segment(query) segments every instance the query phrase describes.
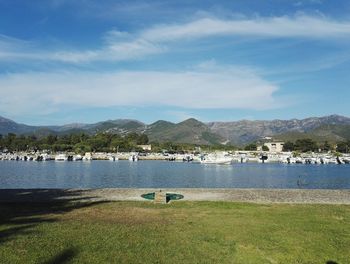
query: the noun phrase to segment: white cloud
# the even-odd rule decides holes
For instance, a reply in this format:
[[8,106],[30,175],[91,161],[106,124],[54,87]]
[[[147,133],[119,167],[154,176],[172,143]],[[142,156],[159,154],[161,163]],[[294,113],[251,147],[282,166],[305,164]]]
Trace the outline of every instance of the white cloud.
[[64,106],[100,107],[121,106],[169,106],[196,109],[234,108],[259,109],[273,108],[277,105],[273,95],[279,88],[263,79],[252,71],[240,68],[222,68],[218,67],[209,71],[201,69],[184,72],[138,71],[130,71],[103,73],[85,72],[36,73],[12,74],[0,76],[0,112],[16,114],[29,112],[39,114],[58,110]]
[[5,60],[17,60],[21,59],[47,61],[55,61],[69,63],[84,63],[96,61],[117,61],[134,60],[147,56],[162,53],[171,50],[168,46],[173,43],[185,40],[193,40],[201,38],[216,38],[222,36],[235,36],[274,38],[293,38],[318,39],[328,41],[333,41],[342,38],[350,38],[350,22],[333,20],[323,17],[315,17],[304,15],[299,15],[292,17],[287,16],[277,17],[260,17],[249,19],[245,18],[241,18],[230,20],[224,20],[216,18],[201,18],[188,23],[158,25],[142,31],[133,33],[114,30],[107,32],[103,38],[104,42],[99,49],[95,49],[82,51],[74,50],[42,51],[38,48],[27,48],[13,46],[11,41],[0,35],[0,48],[2,48],[0,55],[0,59]]
[[3,45],[3,48],[0,52],[0,60],[6,61],[21,60],[48,61],[52,61],[77,64],[82,63],[86,63],[96,61],[119,61],[134,60],[145,56],[164,52],[166,48],[141,39],[135,39],[137,40],[111,43],[102,47],[101,49],[81,51],[77,51],[73,50],[69,51],[54,51],[56,52],[31,50],[24,51],[23,47],[19,48],[15,48],[8,43],[0,43],[0,49]]
[[[33,50],[33,44],[32,42],[19,39],[0,34],[0,60],[3,59],[20,59],[24,58],[27,59],[35,57],[36,59],[35,51],[34,53],[29,50]],[[25,50],[25,52],[22,51]]]
[[142,33],[142,37],[148,40],[161,42],[181,40],[182,39],[191,39],[215,36],[248,36],[271,37],[277,37],[294,38],[299,37],[308,39],[313,38],[346,37],[350,36],[350,22],[335,21],[322,17],[312,17],[304,15],[299,15],[294,17],[283,16],[281,17],[274,17],[249,19],[229,20],[224,20],[213,18],[204,18],[185,24],[163,25],[152,28]]
[[[166,46],[172,42],[176,42],[184,40],[193,40],[201,38],[208,38],[224,36],[246,36],[270,38],[292,38],[321,39],[329,41],[345,37],[350,37],[350,22],[335,21],[321,17],[312,17],[304,15],[299,15],[294,17],[276,17],[248,19],[224,20],[216,18],[203,18],[188,23],[159,25],[133,35],[124,32],[114,31],[108,32],[109,48],[111,50],[118,51],[117,54],[129,54],[126,58],[122,57],[124,60],[137,57],[164,52],[167,50]],[[120,38],[128,38],[129,41],[119,42]],[[109,57],[113,59],[113,55]]]
[[148,55],[156,54],[165,51],[165,48],[147,41],[141,39],[137,39],[129,42],[121,42],[111,43],[107,46],[99,50],[90,50],[81,52],[73,51],[63,51],[52,54],[46,54],[46,59],[64,62],[77,63],[84,63],[94,61],[122,61],[138,59]]

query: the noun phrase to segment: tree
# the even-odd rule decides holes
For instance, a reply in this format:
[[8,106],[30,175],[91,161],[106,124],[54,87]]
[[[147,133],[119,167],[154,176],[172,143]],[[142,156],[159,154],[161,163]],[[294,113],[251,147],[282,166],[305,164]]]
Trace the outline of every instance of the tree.
[[269,148],[265,145],[263,145],[262,148],[263,151],[269,151]]
[[22,135],[18,137],[14,140],[13,141],[11,145],[12,149],[19,151],[22,151],[27,149],[27,140],[25,136]]
[[71,134],[70,137],[70,143],[73,145],[77,145],[75,144],[81,143],[81,136],[78,134]]
[[87,152],[91,152],[91,146],[88,145],[84,143],[79,143],[75,145],[74,148],[74,152],[77,153],[83,154]]
[[325,141],[323,145],[322,146],[322,150],[326,152],[330,151],[332,148],[330,144],[329,145],[328,141]]
[[348,142],[339,142],[337,145],[337,146],[336,150],[341,153],[349,153],[350,151],[350,141],[346,141]]
[[317,151],[318,149],[317,143],[311,139],[300,139],[295,142],[295,150],[297,150],[303,152],[313,151]]
[[7,139],[9,142],[10,143],[16,139],[16,134],[12,133],[8,133],[7,138]]
[[102,151],[103,149],[103,148],[107,147],[107,143],[106,140],[100,137],[94,137],[96,138],[92,138],[88,140],[88,144],[90,145],[92,150],[95,151]]
[[57,136],[53,135],[49,135],[45,138],[47,139],[45,140],[48,145],[53,145],[57,140]]
[[149,140],[147,135],[145,134],[141,134],[137,140],[137,144],[139,145],[143,145],[148,144]]
[[137,133],[133,132],[132,133],[128,133],[125,138],[130,142],[135,142],[136,144],[137,139],[138,141],[139,135]]
[[38,139],[36,135],[32,135],[30,136],[29,136],[32,141],[37,141],[37,139]]
[[247,151],[256,151],[257,149],[257,145],[255,143],[251,143],[251,144],[246,145],[244,149]]
[[283,151],[294,151],[295,146],[293,142],[289,141],[287,141],[283,146]]
[[117,135],[114,135],[112,140],[111,141],[110,146],[111,150],[115,151],[119,151],[120,150],[125,149],[126,145],[125,147],[125,142],[127,142],[123,138]]

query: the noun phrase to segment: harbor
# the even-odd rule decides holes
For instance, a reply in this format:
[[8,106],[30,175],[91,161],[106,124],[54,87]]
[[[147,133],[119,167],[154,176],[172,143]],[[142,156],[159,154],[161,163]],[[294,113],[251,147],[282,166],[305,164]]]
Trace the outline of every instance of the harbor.
[[150,153],[128,152],[111,153],[101,152],[96,152],[94,153],[88,152],[84,154],[76,154],[71,152],[61,153],[35,152],[14,152],[0,153],[0,161],[88,161],[107,160],[111,161],[128,160],[134,162],[140,160],[160,160],[178,162],[193,162],[207,164],[225,164],[225,165],[237,163],[273,163],[296,164],[318,164],[322,165],[329,164],[350,164],[350,154],[329,153],[304,153],[282,152],[278,153],[272,152],[250,151],[238,151],[226,152],[214,151],[216,152],[202,153],[177,153],[173,154],[165,153]]

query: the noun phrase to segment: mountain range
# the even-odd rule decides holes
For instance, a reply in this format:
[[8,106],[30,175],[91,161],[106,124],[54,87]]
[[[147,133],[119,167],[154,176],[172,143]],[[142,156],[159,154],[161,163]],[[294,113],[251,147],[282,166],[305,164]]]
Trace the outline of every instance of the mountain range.
[[179,123],[174,123],[162,120],[157,121],[151,124],[146,124],[137,120],[125,119],[109,120],[92,124],[84,124],[78,123],[59,126],[33,126],[17,123],[14,121],[0,116],[0,134],[5,135],[9,133],[22,134],[34,134],[38,136],[45,136],[49,134],[56,134],[58,135],[82,132],[92,134],[102,132],[122,134],[126,134],[132,132],[147,134],[151,142],[157,141],[160,142],[169,141],[177,143],[208,144],[231,144],[240,146],[248,143],[256,141],[264,137],[269,136],[282,140],[293,140],[304,138],[311,138],[319,142],[324,141],[334,142],[339,141],[350,140],[350,118],[338,115],[332,115],[323,117],[312,117],[304,119],[257,121],[244,120],[231,122],[211,122],[207,123],[201,122],[193,118],[188,119]]

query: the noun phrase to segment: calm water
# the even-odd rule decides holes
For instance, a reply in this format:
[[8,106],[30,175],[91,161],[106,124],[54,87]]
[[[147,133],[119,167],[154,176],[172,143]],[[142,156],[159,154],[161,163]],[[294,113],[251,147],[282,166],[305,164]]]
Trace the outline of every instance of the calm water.
[[183,163],[160,161],[141,161],[137,162],[121,161],[114,162],[106,161],[78,162],[30,162],[0,161],[0,189],[11,188],[109,188],[117,187],[122,188],[285,188],[324,189],[350,189],[350,165],[305,165],[297,164],[293,165],[283,164],[235,164],[231,166],[225,165],[205,165],[193,163]]

